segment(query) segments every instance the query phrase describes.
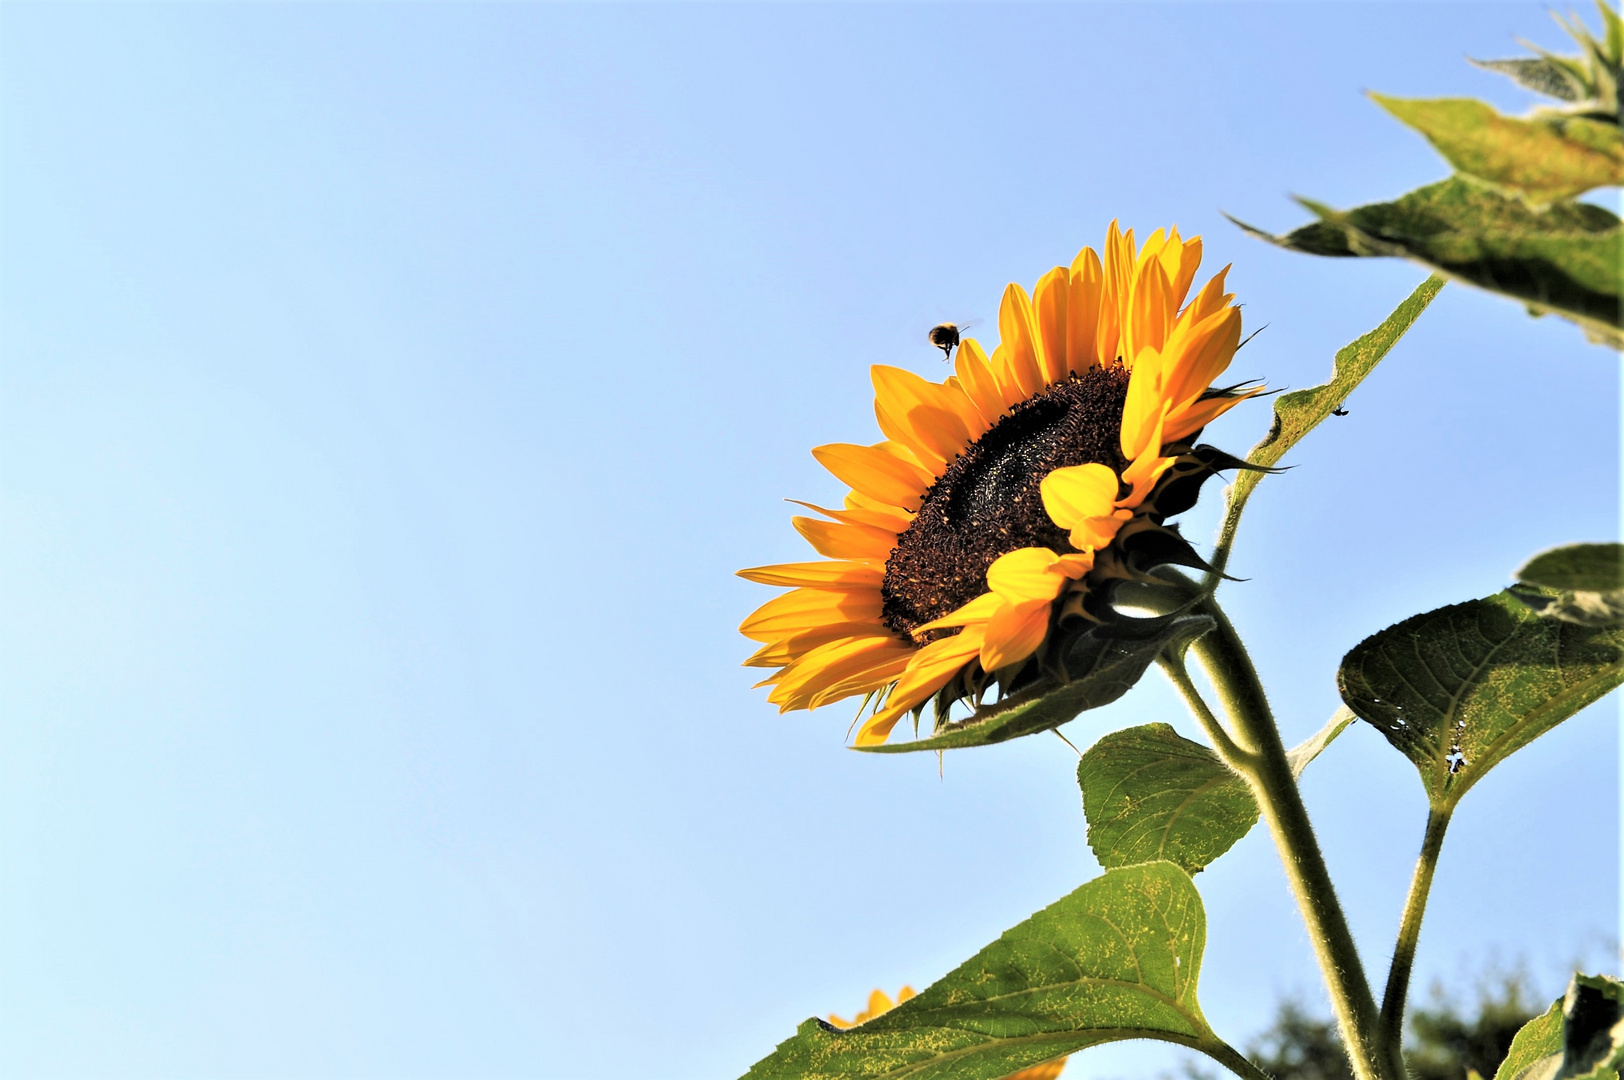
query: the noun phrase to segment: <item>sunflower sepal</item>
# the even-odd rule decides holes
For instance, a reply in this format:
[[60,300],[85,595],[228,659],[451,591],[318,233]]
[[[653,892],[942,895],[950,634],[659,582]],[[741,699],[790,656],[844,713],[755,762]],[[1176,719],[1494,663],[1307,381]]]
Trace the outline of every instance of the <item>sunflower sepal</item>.
[[904,743],[869,745],[852,747],[863,752],[892,754],[988,745],[1059,727],[1087,711],[1112,703],[1129,691],[1165,650],[1185,648],[1216,624],[1208,615],[1184,615],[1137,621],[1157,623],[1155,629],[1137,636],[1101,632],[1095,626],[1069,637],[1063,659],[1068,681],[1061,685],[1052,675],[1041,674],[995,703],[978,707],[968,718],[941,724],[932,736]]

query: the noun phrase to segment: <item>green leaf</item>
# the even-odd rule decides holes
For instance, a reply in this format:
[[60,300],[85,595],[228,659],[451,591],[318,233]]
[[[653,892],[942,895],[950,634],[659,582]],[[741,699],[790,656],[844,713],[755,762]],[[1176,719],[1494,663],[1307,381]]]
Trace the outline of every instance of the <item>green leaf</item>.
[[1201,901],[1188,875],[1170,862],[1158,862],[1111,870],[1018,925],[922,993],[861,1026],[843,1031],[813,1018],[746,1074],[748,1080],[821,1080],[906,1077],[915,1080],[992,1080],[1092,1045],[1132,1038],[1154,1038],[1209,1051],[1220,1044],[1203,1017],[1195,996],[1206,932]]
[[1170,725],[1154,723],[1107,734],[1083,755],[1078,770],[1090,845],[1102,867],[1125,866],[1160,859],[1173,862],[1192,874],[1201,870],[1239,841],[1259,819],[1259,808],[1244,779],[1230,769],[1211,749],[1181,737]]
[[1563,1051],[1560,1065],[1555,1074],[1556,1080],[1616,1080],[1620,1067],[1624,1065],[1624,983],[1606,976],[1588,976],[1575,974],[1563,1001]]
[[1487,598],[1454,605],[1408,619],[1365,640],[1345,656],[1338,674],[1339,689],[1346,704],[1416,763],[1433,808],[1447,812],[1492,766],[1624,682],[1624,628],[1587,626],[1541,617],[1508,591]]
[[1518,587],[1513,590],[1518,598],[1544,616],[1591,626],[1624,626],[1624,545],[1613,543],[1571,544],[1548,551],[1534,557],[1517,572]]
[[1468,58],[1470,63],[1481,68],[1506,75],[1528,89],[1567,102],[1580,102],[1589,98],[1593,92],[1584,76],[1582,66],[1571,61],[1551,56],[1481,61]]
[[1535,555],[1517,570],[1515,577],[1520,582],[1544,588],[1566,591],[1608,592],[1624,588],[1624,543],[1579,543],[1551,549]]
[[[1340,350],[1335,355],[1331,381],[1321,385],[1280,395],[1275,402],[1273,423],[1267,436],[1252,449],[1246,461],[1264,468],[1275,466],[1294,445],[1344,403],[1351,392],[1381,361],[1441,290],[1445,282],[1434,275],[1422,283],[1377,327]],[[1239,472],[1232,486],[1230,498],[1232,509],[1242,504],[1265,473],[1251,470]]]
[[1087,710],[1097,708],[1117,700],[1137,683],[1157,657],[1166,649],[1181,648],[1212,627],[1213,622],[1208,616],[1192,615],[1170,619],[1156,632],[1143,637],[1126,637],[1103,634],[1096,630],[1080,634],[1070,645],[1062,659],[1068,682],[1048,675],[1035,684],[979,709],[966,719],[942,725],[932,736],[907,742],[856,748],[870,753],[900,753],[987,745],[1058,727]]
[[1563,1032],[1562,999],[1557,999],[1546,1012],[1525,1024],[1514,1037],[1506,1057],[1495,1074],[1494,1080],[1535,1080],[1554,1072],[1560,1061],[1563,1045]]
[[1505,117],[1482,101],[1463,98],[1429,99],[1400,99],[1372,93],[1371,97],[1396,118],[1423,134],[1455,170],[1522,193],[1540,202],[1571,198],[1595,188],[1624,183],[1624,131],[1615,123],[1557,113],[1538,114],[1528,119]]
[[1525,1025],[1517,1034],[1494,1080],[1616,1080],[1624,1063],[1624,984],[1610,977],[1575,974],[1564,997],[1555,1002],[1548,1011]]
[[1624,223],[1607,209],[1586,203],[1562,202],[1540,209],[1469,178],[1457,176],[1406,194],[1395,202],[1367,205],[1342,213],[1304,199],[1299,201],[1322,219],[1279,238],[1242,224],[1251,233],[1287,249],[1328,256],[1403,257],[1415,260],[1441,274],[1517,299],[1536,314],[1556,313],[1579,324],[1593,340],[1624,348],[1620,317],[1621,278],[1624,274]]
[[1287,752],[1287,757],[1294,777],[1300,778],[1309,763],[1313,760],[1357,718],[1351,711],[1344,707],[1339,709],[1329,722],[1312,737]]
[[[1193,874],[1205,868],[1247,834],[1259,818],[1259,808],[1246,782],[1207,747],[1183,738],[1170,725],[1154,723],[1107,734],[1083,755],[1078,770],[1090,845],[1102,867],[1117,867],[1165,858]],[[1321,731],[1288,753],[1294,775],[1299,776],[1309,763],[1356,718],[1343,708]]]

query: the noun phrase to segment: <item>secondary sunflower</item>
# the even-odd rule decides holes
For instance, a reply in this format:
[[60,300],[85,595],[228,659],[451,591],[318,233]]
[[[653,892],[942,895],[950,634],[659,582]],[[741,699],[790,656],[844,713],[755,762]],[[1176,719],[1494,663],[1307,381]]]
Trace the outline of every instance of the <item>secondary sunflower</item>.
[[974,339],[962,340],[954,375],[937,384],[895,367],[874,366],[875,412],[884,441],[872,445],[832,444],[813,449],[814,456],[851,490],[840,510],[800,503],[826,518],[795,517],[792,524],[824,559],[738,571],[750,581],[791,588],[744,620],[740,632],[763,645],[745,664],[779,669],[762,683],[783,712],[863,694],[874,709],[857,734],[858,746],[883,743],[899,718],[937,697],[939,718],[956,698],[978,699],[988,680],[1015,681],[1063,625],[1109,620],[1109,586],[1160,563],[1200,561],[1164,519],[1191,506],[1201,482],[1236,459],[1191,442],[1205,425],[1261,387],[1212,388],[1241,343],[1241,315],[1224,289],[1227,266],[1186,303],[1201,256],[1201,240],[1158,230],[1140,248],[1112,222],[1101,257],[1086,246],[1069,267],[1057,267],[1039,279],[1031,298],[1018,283],[1007,286],[999,312],[1000,343],[989,358]]
[[[846,1030],[863,1024],[887,1012],[916,996],[915,990],[905,984],[894,1001],[881,990],[875,989],[869,995],[865,1008],[848,1021],[832,1013],[828,1018],[831,1026],[841,1030]],[[1054,1080],[1061,1075],[1068,1058],[1064,1056],[1008,1075],[1004,1080]]]

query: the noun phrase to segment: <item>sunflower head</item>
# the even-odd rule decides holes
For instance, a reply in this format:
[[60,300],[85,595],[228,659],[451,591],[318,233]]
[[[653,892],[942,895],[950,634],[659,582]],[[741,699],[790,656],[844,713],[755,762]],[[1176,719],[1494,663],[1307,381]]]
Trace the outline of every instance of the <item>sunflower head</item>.
[[1125,619],[1110,602],[1122,581],[1154,582],[1151,571],[1165,564],[1205,565],[1166,519],[1192,506],[1206,478],[1242,462],[1195,440],[1205,424],[1262,388],[1214,385],[1241,343],[1241,317],[1219,271],[1191,298],[1202,242],[1158,229],[1142,246],[1112,223],[1101,255],[1090,248],[1042,277],[1030,295],[1017,283],[1006,288],[999,313],[1000,342],[989,356],[973,338],[960,340],[954,374],[938,383],[887,365],[872,368],[876,416],[883,440],[872,445],[832,444],[813,449],[814,456],[851,490],[839,509],[802,504],[819,516],[796,516],[792,523],[823,559],[739,571],[748,580],[791,588],[746,619],[740,631],[762,645],[746,664],[776,669],[764,682],[780,709],[814,708],[849,696],[863,697],[858,746],[881,744],[900,718],[934,701],[939,726],[956,700],[977,705],[991,687],[1003,695],[1049,676],[1065,682],[1064,650],[1078,635],[1120,632]]

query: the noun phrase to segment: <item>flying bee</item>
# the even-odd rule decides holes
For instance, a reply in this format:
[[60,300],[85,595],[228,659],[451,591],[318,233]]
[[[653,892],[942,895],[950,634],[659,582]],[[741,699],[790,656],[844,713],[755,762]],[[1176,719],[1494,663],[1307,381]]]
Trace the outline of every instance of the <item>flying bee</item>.
[[969,330],[975,322],[967,323],[962,327],[953,323],[947,322],[936,325],[929,330],[927,337],[931,345],[940,349],[944,352],[944,361],[951,359],[953,349],[959,345],[960,341],[961,330]]
[[1340,406],[1333,408],[1332,415],[1343,417],[1349,415],[1348,411]]

